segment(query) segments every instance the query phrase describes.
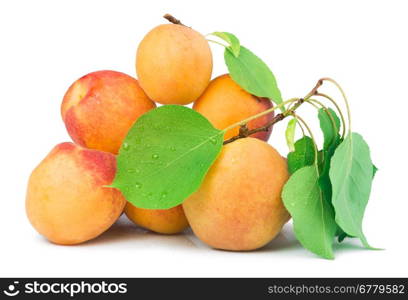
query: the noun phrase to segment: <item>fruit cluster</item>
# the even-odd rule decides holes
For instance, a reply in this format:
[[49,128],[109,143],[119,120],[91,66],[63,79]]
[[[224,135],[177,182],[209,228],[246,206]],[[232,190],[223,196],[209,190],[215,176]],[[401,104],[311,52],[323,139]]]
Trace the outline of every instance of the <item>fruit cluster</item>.
[[[29,180],[26,201],[26,212],[31,223],[35,229],[53,243],[68,245],[82,243],[98,236],[109,228],[124,211],[129,219],[138,225],[157,233],[172,234],[181,232],[190,225],[193,231],[202,241],[215,248],[233,250],[252,250],[263,246],[273,239],[290,217],[281,200],[281,191],[289,176],[286,159],[267,143],[271,130],[260,131],[250,137],[237,140],[224,146],[221,153],[206,175],[199,189],[187,198],[183,204],[169,209],[146,209],[137,207],[126,201],[121,191],[111,186],[117,170],[116,158],[130,129],[140,116],[156,107],[156,103],[186,105],[194,102],[193,109],[208,119],[215,128],[221,129],[271,108],[272,104],[269,99],[255,96],[243,89],[227,73],[212,80],[212,54],[207,40],[198,32],[181,24],[165,24],[152,29],[139,44],[136,57],[136,72],[139,80],[117,71],[98,71],[83,76],[70,86],[62,101],[61,114],[67,130],[74,143],[67,142],[57,145],[33,171]],[[260,127],[271,121],[275,115],[271,112],[253,120],[246,124],[246,130]],[[239,133],[239,128],[233,128],[224,134],[225,141]]]

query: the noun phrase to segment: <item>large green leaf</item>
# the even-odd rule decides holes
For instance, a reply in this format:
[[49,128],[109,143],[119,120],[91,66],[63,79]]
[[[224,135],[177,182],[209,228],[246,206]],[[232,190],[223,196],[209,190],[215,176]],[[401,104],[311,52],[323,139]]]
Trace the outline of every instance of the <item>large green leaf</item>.
[[221,150],[223,142],[223,132],[213,127],[208,120],[198,113],[186,107],[175,105],[165,105],[150,111],[140,117],[130,130],[121,147],[117,159],[117,172],[112,186],[121,190],[127,200],[134,205],[141,208],[156,209],[166,209],[178,205],[199,187],[206,173]]
[[325,199],[318,182],[319,176],[316,166],[306,166],[296,171],[290,178],[283,188],[282,196],[283,202],[293,219],[294,230],[296,237],[305,248],[318,255],[330,259],[334,258],[332,246],[337,226],[335,222],[333,209]]
[[[274,75],[265,63],[248,49],[242,46],[241,45],[239,54],[236,58],[227,48],[224,53],[224,58],[230,74],[233,80],[244,89],[255,96],[269,98],[276,104],[282,103],[282,97]],[[281,110],[284,111],[285,109],[282,105]]]
[[[353,236],[351,236],[346,233],[339,227],[338,227],[337,231],[336,236],[338,236],[338,241],[341,242],[346,238],[348,237],[349,238],[353,238]],[[374,164],[373,167],[373,180],[375,176],[375,175],[378,170],[378,169]]]
[[349,235],[355,237],[359,237],[365,247],[371,248],[363,232],[362,225],[364,213],[370,194],[374,168],[370,156],[369,148],[362,136],[356,133],[350,133],[337,148],[331,160],[331,165],[329,173],[333,191],[332,200],[336,216],[336,221],[343,231]]
[[295,143],[294,148],[295,146],[295,151],[289,153],[287,158],[288,162],[288,167],[289,173],[293,174],[294,172],[303,167],[313,164],[315,156],[314,151],[315,151],[313,142],[311,138],[307,136],[304,136]]

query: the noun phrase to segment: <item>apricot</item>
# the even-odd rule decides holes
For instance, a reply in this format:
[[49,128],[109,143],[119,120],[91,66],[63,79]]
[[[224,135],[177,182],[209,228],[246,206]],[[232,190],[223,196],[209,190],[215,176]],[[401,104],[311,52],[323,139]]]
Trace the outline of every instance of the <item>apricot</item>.
[[222,150],[220,155],[210,169],[199,189],[184,201],[183,206],[186,216],[193,231],[197,237],[210,246],[219,249],[240,251],[257,249],[267,244],[279,233],[283,225],[288,221],[290,217],[281,200],[281,191],[288,178],[287,164],[280,154],[270,145],[258,139],[252,138],[244,138],[225,145]]
[[135,224],[147,229],[158,233],[167,234],[173,234],[181,232],[188,227],[188,222],[185,216],[183,209],[181,205],[168,209],[160,210],[162,209],[144,209],[136,207],[128,202],[125,208],[125,212],[128,218]]
[[207,41],[200,33],[186,26],[174,24],[160,25],[151,30],[142,40],[137,50],[136,61],[136,70],[141,86],[150,98],[162,104],[179,104],[183,105],[191,103],[199,97],[207,86],[211,78],[212,68],[212,55]]
[[116,160],[114,155],[110,153],[94,150],[85,149],[72,143],[61,143],[55,147],[33,171],[29,180],[26,201],[26,211],[28,218],[35,229],[53,243],[67,245],[78,244],[93,239],[108,229],[117,219],[121,214],[126,202],[120,191],[113,188],[105,187],[113,181],[116,170]]
[[151,109],[155,108],[155,103],[149,99],[139,85],[137,80],[123,73],[112,71],[98,71],[83,76],[72,84],[64,96],[61,108],[61,114],[69,134],[75,143],[84,147],[105,151],[117,154],[123,140],[127,134],[130,128],[139,116]]
[[[193,109],[205,116],[216,128],[221,129],[266,110],[272,107],[272,103],[269,99],[257,97],[250,94],[240,87],[227,73],[212,80],[204,92],[193,105]],[[255,119],[248,123],[248,128],[251,129],[260,127],[268,123],[274,117],[274,113],[272,112],[264,116]],[[271,132],[271,130],[256,133],[250,136],[267,141]],[[228,139],[238,134],[239,128],[234,128],[225,133],[224,139]]]

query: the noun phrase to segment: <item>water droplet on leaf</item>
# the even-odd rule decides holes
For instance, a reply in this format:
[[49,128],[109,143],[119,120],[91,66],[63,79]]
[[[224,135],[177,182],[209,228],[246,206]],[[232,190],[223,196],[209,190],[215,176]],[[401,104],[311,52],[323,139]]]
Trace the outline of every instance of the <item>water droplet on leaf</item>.
[[122,147],[124,151],[125,149],[125,151],[129,150],[130,146],[129,144],[125,142]]
[[135,183],[135,188],[140,189],[142,186],[140,183]]
[[157,154],[153,154],[152,157],[154,159],[158,159],[159,157],[159,155]]

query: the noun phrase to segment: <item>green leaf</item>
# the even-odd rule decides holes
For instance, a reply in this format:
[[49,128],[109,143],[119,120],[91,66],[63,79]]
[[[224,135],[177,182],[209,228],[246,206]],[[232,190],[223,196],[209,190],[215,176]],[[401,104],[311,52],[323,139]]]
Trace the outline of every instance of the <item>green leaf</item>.
[[338,147],[335,152],[331,160],[331,165],[329,173],[333,191],[332,201],[335,211],[337,224],[341,227],[344,232],[353,237],[359,237],[365,247],[372,248],[368,243],[362,229],[362,223],[365,209],[369,198],[373,176],[373,166],[368,145],[358,133],[350,133]]
[[[348,238],[353,238],[353,236],[351,236],[346,233],[339,227],[338,228],[336,235],[337,237],[338,235],[338,242],[342,243],[341,242],[347,237]],[[378,170],[376,166],[374,164],[373,167],[373,179],[377,170]]]
[[[325,109],[321,108],[318,112],[318,116],[320,123],[320,127],[323,133],[324,139],[323,148],[321,158],[319,162],[319,166],[321,171],[319,179],[319,185],[321,189],[325,199],[332,208],[332,187],[329,175],[330,165],[331,159],[336,149],[341,142],[341,138],[339,133],[340,125],[340,121],[338,117],[335,112],[331,108]],[[336,223],[336,236],[339,236],[338,240],[341,241],[345,238],[345,234],[340,227]]]
[[288,122],[286,132],[285,130],[286,141],[290,152],[296,151],[295,150],[294,142],[296,126],[297,122],[297,119],[293,118]]
[[320,166],[321,174],[321,176],[329,176],[330,162],[333,155],[336,149],[341,142],[340,136],[338,136],[331,145],[329,145],[327,149],[325,149],[321,150],[321,158],[319,162]]
[[[224,53],[224,58],[230,74],[233,80],[246,91],[258,97],[265,97],[271,99],[274,103],[278,105],[282,103],[282,97],[274,75],[265,63],[248,49],[242,46],[241,45],[239,54],[236,58],[227,48]],[[281,111],[285,111],[285,109],[282,105]]]
[[228,43],[230,45],[226,48],[236,57],[238,57],[240,52],[240,42],[238,38],[234,35],[230,33],[226,32],[214,32],[210,34],[218,37]]
[[318,183],[319,175],[316,166],[306,166],[296,171],[289,179],[283,189],[282,196],[283,202],[293,219],[294,230],[296,237],[305,248],[318,255],[330,259],[334,258],[332,246],[337,226],[335,222],[333,209],[325,199]]
[[[332,208],[332,187],[329,175],[330,165],[331,159],[334,153],[336,148],[337,148],[341,141],[339,136],[337,136],[334,142],[325,149],[321,150],[321,158],[319,161],[320,176],[319,179],[319,185],[322,191],[324,198]],[[337,226],[338,230],[342,230]]]
[[312,139],[308,136],[304,136],[295,143],[294,148],[295,146],[295,151],[289,153],[287,159],[288,163],[288,167],[289,173],[293,174],[295,172],[299,169],[305,166],[312,165],[314,162],[314,147]]
[[[338,232],[337,230],[336,236],[338,236],[338,241],[339,243],[344,242],[342,241],[346,238],[353,238],[353,236],[351,236],[346,233],[339,227],[338,228]],[[376,171],[377,173],[378,168],[374,165],[373,166],[373,178],[374,178]]]
[[340,125],[340,121],[335,112],[329,107],[327,112],[325,109],[321,108],[318,113],[318,117],[320,122],[320,126],[324,136],[324,142],[323,149],[321,152],[321,159],[319,162],[321,173],[319,180],[322,189],[325,194],[325,198],[331,202],[332,194],[331,181],[330,183],[329,172],[331,159],[336,149],[341,142],[341,138],[339,132]]
[[318,113],[318,117],[320,122],[320,126],[324,136],[324,144],[323,148],[326,149],[336,140],[339,135],[340,124],[340,120],[336,114],[335,111],[330,108],[328,108],[328,113],[325,109],[321,108]]
[[112,186],[121,190],[127,200],[137,207],[151,209],[167,209],[180,204],[192,193],[198,189],[205,175],[221,150],[223,142],[223,132],[213,127],[207,119],[200,114],[189,108],[177,105],[165,105],[150,111],[140,117],[130,130],[121,147],[117,159],[117,172]]

